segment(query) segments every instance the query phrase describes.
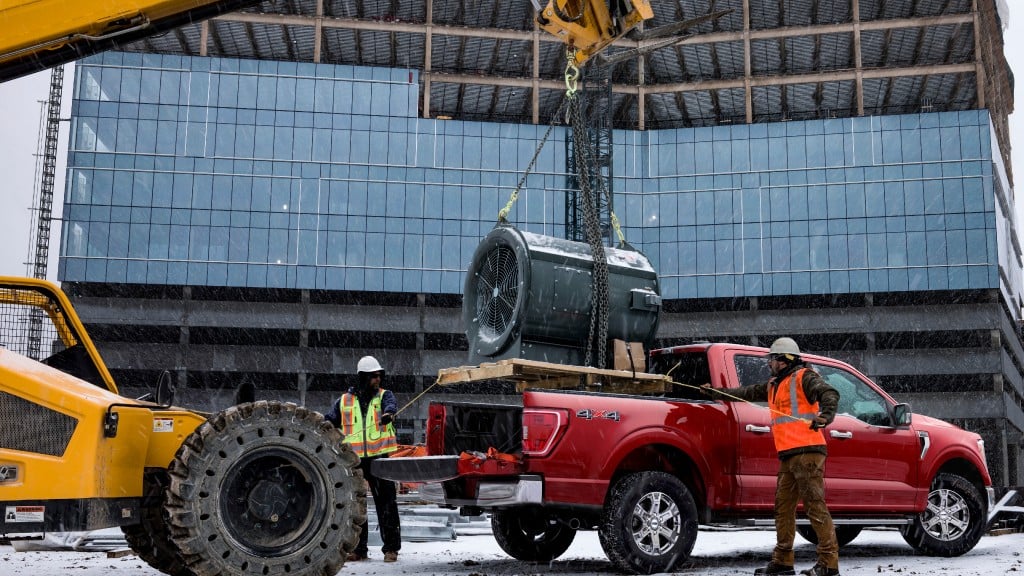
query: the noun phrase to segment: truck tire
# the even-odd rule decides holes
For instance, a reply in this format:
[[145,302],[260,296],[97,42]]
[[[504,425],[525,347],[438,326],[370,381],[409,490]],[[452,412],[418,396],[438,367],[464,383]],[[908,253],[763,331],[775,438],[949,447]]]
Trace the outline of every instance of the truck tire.
[[965,478],[953,473],[939,473],[932,482],[927,508],[914,519],[913,523],[900,529],[903,539],[917,551],[931,556],[950,557],[959,556],[973,549],[983,534],[987,522],[984,502],[977,488]]
[[[842,547],[853,541],[861,532],[863,526],[847,525],[834,525],[838,547]],[[796,531],[806,540],[812,544],[818,545],[818,540],[817,535],[812,527],[808,525],[797,525]]]
[[491,518],[492,531],[498,544],[506,553],[520,561],[533,562],[548,562],[561,556],[569,547],[574,540],[577,532],[556,516],[548,513],[538,507],[519,507],[510,509],[501,509],[493,511]]
[[196,576],[188,567],[180,551],[171,539],[169,523],[164,514],[164,505],[166,498],[167,474],[162,471],[158,473],[146,473],[144,480],[144,494],[140,512],[141,518],[138,524],[126,525],[121,528],[129,547],[144,561],[152,567],[170,576]]
[[214,415],[184,441],[169,469],[170,483],[166,507],[172,526],[171,536],[191,570],[198,576],[242,576],[291,573],[315,576],[335,576],[357,544],[361,524],[366,518],[366,491],[356,454],[342,440],[341,434],[317,413],[290,403],[262,401],[236,406]]
[[675,567],[689,558],[696,539],[698,529],[696,505],[689,489],[676,477],[668,473],[650,471],[625,475],[614,486],[602,512],[599,530],[599,540],[605,553],[616,567],[630,573],[648,574],[672,571]]

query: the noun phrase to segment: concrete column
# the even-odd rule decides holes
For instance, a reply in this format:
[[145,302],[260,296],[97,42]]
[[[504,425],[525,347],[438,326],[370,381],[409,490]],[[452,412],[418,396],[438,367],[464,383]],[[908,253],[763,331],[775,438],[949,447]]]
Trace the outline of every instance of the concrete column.
[[432,51],[432,0],[426,0],[425,37],[423,71],[423,118],[430,118],[431,67]]
[[316,5],[316,15],[314,27],[314,44],[313,63],[321,63],[322,40],[323,30],[322,31],[323,19],[323,0],[317,0]]
[[208,46],[210,20],[205,20],[201,23],[200,32],[200,56],[208,56]]
[[976,81],[977,107],[978,109],[986,108],[986,92],[985,88],[987,81],[984,65],[983,53],[981,37],[982,37],[982,26],[978,0],[972,0],[972,7],[975,45],[974,50],[974,54]]
[[744,78],[745,100],[745,111],[746,123],[751,124],[753,120],[752,91],[751,80],[752,75],[751,54],[750,21],[750,15],[749,0],[743,0],[743,33],[744,55]]
[[859,117],[864,115],[863,69],[861,41],[861,28],[859,4],[859,0],[852,0],[852,15],[854,27],[855,72],[856,76],[855,80],[857,113]]
[[645,101],[646,91],[644,86],[645,80],[644,67],[645,69],[645,56],[641,55],[638,58],[638,76],[637,99],[638,123],[638,130],[645,130],[645,109],[646,111]]
[[414,392],[411,397],[418,398],[414,404],[407,411],[403,413],[403,417],[412,420],[413,436],[413,442],[425,442],[425,438],[427,421],[425,417],[426,411],[419,408],[427,404],[427,400],[419,396],[423,391],[426,380],[422,374],[425,361],[425,350],[426,316],[427,312],[426,303],[426,295],[419,292],[416,296],[416,303],[419,319],[419,324],[416,335],[416,343],[417,365],[414,369]]

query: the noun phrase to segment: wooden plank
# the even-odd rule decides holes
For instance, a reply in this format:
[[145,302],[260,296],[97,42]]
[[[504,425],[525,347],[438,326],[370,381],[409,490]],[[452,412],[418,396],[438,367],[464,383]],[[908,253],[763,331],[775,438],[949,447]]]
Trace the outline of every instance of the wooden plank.
[[578,389],[635,394],[664,393],[670,385],[670,378],[666,375],[559,364],[525,359],[508,359],[476,366],[464,366],[439,370],[438,383],[442,385],[476,382],[488,380],[501,380],[514,382],[518,392],[527,388]]
[[121,549],[110,550],[106,552],[106,558],[119,558],[136,554],[131,548],[123,548]]

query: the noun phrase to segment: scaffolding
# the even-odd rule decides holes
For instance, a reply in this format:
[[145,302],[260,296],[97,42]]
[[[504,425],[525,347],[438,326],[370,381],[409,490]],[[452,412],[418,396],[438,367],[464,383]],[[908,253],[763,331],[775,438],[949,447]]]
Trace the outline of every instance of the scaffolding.
[[[64,70],[62,66],[56,66],[51,73],[49,95],[45,105],[45,118],[41,123],[40,136],[36,157],[36,177],[37,187],[33,196],[33,204],[29,243],[29,253],[27,262],[28,274],[35,278],[46,279],[48,270],[50,234],[55,183],[55,179]],[[30,357],[38,359],[46,355],[49,343],[43,343],[44,318],[41,310],[33,307],[27,319],[26,343],[26,354]]]

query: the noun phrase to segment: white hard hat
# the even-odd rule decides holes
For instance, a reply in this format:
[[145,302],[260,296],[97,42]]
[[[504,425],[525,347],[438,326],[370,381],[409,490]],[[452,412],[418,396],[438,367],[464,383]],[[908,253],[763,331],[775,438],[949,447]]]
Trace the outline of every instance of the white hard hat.
[[772,344],[770,350],[769,354],[786,354],[796,356],[800,356],[800,351],[798,345],[792,338],[786,337],[782,337],[775,340]]
[[372,356],[364,356],[358,361],[357,368],[357,372],[361,373],[366,372],[373,372],[384,371],[377,359]]

